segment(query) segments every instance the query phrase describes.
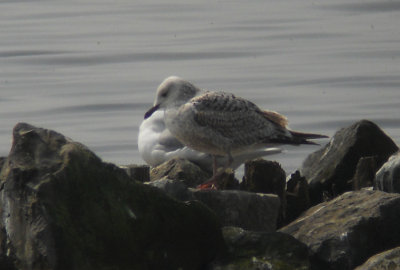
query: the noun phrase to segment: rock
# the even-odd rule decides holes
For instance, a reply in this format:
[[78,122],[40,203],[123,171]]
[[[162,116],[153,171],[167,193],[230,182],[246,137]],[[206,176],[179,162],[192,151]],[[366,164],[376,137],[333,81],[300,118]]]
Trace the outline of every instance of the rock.
[[287,182],[286,198],[287,202],[286,214],[284,222],[286,224],[294,220],[302,213],[310,207],[310,202],[308,189],[309,189],[307,180],[301,176],[299,171],[294,172],[296,173],[291,174]]
[[163,178],[176,180],[180,180],[184,181],[187,186],[191,187],[195,187],[209,179],[211,175],[204,171],[197,165],[185,159],[175,158],[165,162],[158,166],[151,169],[150,173],[150,177],[151,181],[158,180]]
[[6,157],[0,157],[0,172],[1,170],[1,169],[3,166],[6,160]]
[[279,163],[274,161],[268,161],[260,158],[258,159],[252,160],[245,163],[245,172],[241,186],[241,190],[246,190],[246,191],[262,193],[270,193],[278,195],[281,201],[280,212],[278,220],[278,226],[283,223],[284,218],[285,220],[286,202],[286,194],[285,190],[286,184],[286,173],[281,167]]
[[188,188],[183,181],[164,179],[149,182],[148,184],[159,188],[171,196],[179,200],[197,200],[209,207],[218,217],[223,226],[234,226],[243,228],[248,230],[271,231],[275,231],[277,226],[277,220],[279,212],[280,201],[277,195],[257,193],[235,190],[203,190]]
[[359,191],[347,192],[331,201],[320,204],[311,208],[293,222],[278,231],[290,234],[300,241],[306,244],[310,248],[312,263],[315,269],[352,269],[361,264],[372,255],[387,249],[400,245],[400,233],[399,229],[400,223],[400,194],[388,193],[377,191],[363,190]]
[[400,247],[395,248],[378,254],[373,256],[367,260],[364,264],[354,269],[357,270],[393,270],[400,269]]
[[271,194],[253,193],[243,191],[231,190],[191,190],[193,198],[202,202],[215,212],[223,226],[233,226],[240,227],[247,230],[266,231],[270,232],[276,230],[280,204],[279,198],[275,195]]
[[234,172],[232,169],[228,168],[224,170],[218,178],[217,183],[217,189],[220,190],[239,190],[240,186],[239,182],[235,177]]
[[308,156],[304,162],[301,169],[301,173],[307,180],[310,185],[310,198],[313,205],[322,201],[323,195],[325,192],[330,198],[352,189],[352,185],[348,182],[354,177],[359,158],[372,156],[376,157],[377,167],[378,169],[398,148],[394,142],[375,124],[366,120],[362,120],[338,131],[326,146]]
[[223,230],[224,237],[228,247],[228,254],[224,261],[214,263],[210,269],[215,270],[247,270],[274,269],[278,270],[282,269],[309,269],[310,265],[308,257],[308,250],[305,245],[291,236],[283,233],[275,232],[260,232],[246,231],[240,228],[230,227],[225,227]]
[[351,182],[353,183],[353,190],[359,190],[363,188],[370,187],[373,185],[373,181],[377,170],[377,166],[376,157],[372,156],[368,157],[361,157],[358,162],[357,164],[355,173],[353,178]]
[[245,174],[242,181],[241,185],[241,189],[252,192],[265,193],[270,193],[278,195],[281,199],[284,198],[285,192],[286,180],[286,175],[285,171],[281,168],[280,164],[274,161],[269,161],[259,158],[261,159],[252,160],[245,163]]
[[147,165],[142,165],[130,164],[132,165],[118,166],[122,169],[125,170],[128,175],[129,176],[134,179],[142,183],[150,181],[150,167]]
[[0,265],[12,262],[11,269],[174,269],[201,269],[218,255],[223,246],[222,232],[215,215],[199,202],[180,202],[171,198],[156,188],[141,184],[131,179],[124,171],[112,164],[104,163],[84,146],[71,140],[56,132],[21,123],[15,126],[13,133],[14,138],[11,151],[0,174]]
[[146,184],[150,185],[162,190],[164,192],[170,196],[181,201],[195,200],[192,193],[184,182],[185,181],[178,180],[174,180],[163,178],[164,179],[156,180],[146,183]]
[[389,192],[393,192],[400,193],[400,152],[398,152],[391,157],[379,170],[376,174],[376,177],[374,183],[374,189]]

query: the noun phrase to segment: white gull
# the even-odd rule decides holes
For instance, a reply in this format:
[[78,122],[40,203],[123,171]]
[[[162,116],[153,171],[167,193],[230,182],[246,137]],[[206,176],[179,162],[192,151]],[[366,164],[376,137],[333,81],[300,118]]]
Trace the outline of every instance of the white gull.
[[[198,165],[203,169],[210,171],[212,167],[212,159],[211,155],[197,151],[185,146],[171,134],[165,125],[164,118],[164,110],[157,110],[149,117],[143,120],[139,128],[138,143],[139,152],[143,160],[148,164],[153,167],[157,166],[164,162],[173,158],[182,158],[187,159]],[[231,167],[235,169],[248,160],[263,156],[280,153],[282,149],[276,148],[264,148],[235,156]],[[224,166],[227,162],[227,157],[219,156],[217,158],[217,166]]]
[[158,87],[154,106],[146,112],[145,119],[149,118],[154,112],[160,109],[165,109],[164,121],[168,131],[184,145],[196,150],[213,156],[213,176],[209,182],[213,183],[217,178],[217,156],[224,156],[228,159],[225,167],[231,167],[235,156],[254,151],[261,148],[274,147],[284,144],[298,145],[303,144],[315,144],[307,139],[326,138],[324,135],[296,132],[287,128],[287,118],[277,112],[262,110],[252,102],[229,93],[206,91],[200,89],[189,82],[175,76],[171,76],[164,80]]

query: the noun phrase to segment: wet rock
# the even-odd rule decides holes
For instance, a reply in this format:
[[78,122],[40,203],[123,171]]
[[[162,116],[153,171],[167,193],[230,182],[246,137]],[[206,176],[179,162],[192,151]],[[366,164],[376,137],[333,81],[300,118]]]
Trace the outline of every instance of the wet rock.
[[372,255],[387,249],[400,245],[400,232],[398,229],[400,225],[400,194],[388,193],[377,191],[363,190],[359,191],[347,192],[331,201],[320,204],[311,208],[293,222],[278,231],[290,234],[305,244],[310,248],[312,263],[315,269],[352,269],[361,264]]
[[223,234],[228,247],[228,254],[224,261],[216,262],[209,269],[216,270],[245,270],[274,269],[278,270],[289,269],[303,269],[304,270],[309,269],[308,250],[305,245],[291,236],[283,233],[275,232],[260,232],[246,231],[240,228],[232,227],[224,227]]
[[307,180],[301,176],[299,171],[297,171],[290,175],[287,183],[286,198],[287,202],[286,213],[284,223],[287,224],[294,220],[302,213],[310,207],[309,191],[307,190],[309,189]]
[[378,254],[373,256],[370,258],[363,264],[355,269],[356,270],[393,270],[400,269],[400,247],[395,248]]
[[142,183],[150,181],[150,167],[147,165],[142,165],[130,164],[132,165],[118,166],[122,169],[125,170],[128,175],[129,176],[137,181],[142,182]]
[[304,162],[301,169],[301,173],[307,180],[310,186],[310,198],[312,204],[316,204],[322,201],[324,192],[330,197],[334,197],[344,192],[352,189],[352,185],[350,182],[354,175],[360,158],[372,156],[376,157],[377,168],[379,168],[398,148],[394,142],[375,124],[366,120],[362,120],[348,127],[340,129],[333,137],[327,145],[319,150],[309,155]]
[[156,188],[141,184],[132,180],[124,171],[112,164],[104,163],[84,146],[71,140],[56,132],[21,123],[14,128],[12,149],[0,173],[0,266],[11,262],[10,268],[23,269],[188,269],[201,269],[208,263],[213,260],[223,246],[222,234],[216,216],[199,202],[182,202],[172,199]]
[[204,171],[197,165],[193,163],[188,160],[179,158],[175,158],[165,162],[158,166],[151,169],[150,173],[150,177],[151,181],[158,180],[163,178],[176,180],[180,180],[184,181],[187,186],[191,187],[195,187],[209,179],[211,176],[210,174]]
[[272,194],[252,193],[243,191],[231,190],[199,190],[191,189],[191,191],[193,198],[200,201],[210,208],[214,212],[215,212],[223,226],[234,226],[249,230],[264,231],[276,231],[278,214],[279,214],[280,201],[277,196]]
[[379,170],[376,174],[374,185],[374,189],[389,192],[393,192],[400,193],[400,152],[398,152],[391,157]]

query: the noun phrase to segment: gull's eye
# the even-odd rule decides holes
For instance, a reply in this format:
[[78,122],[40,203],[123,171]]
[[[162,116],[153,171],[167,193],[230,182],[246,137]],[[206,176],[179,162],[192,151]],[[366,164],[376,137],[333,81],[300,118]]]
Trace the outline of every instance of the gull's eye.
[[163,92],[161,95],[161,97],[165,97],[164,98],[167,96],[167,92]]

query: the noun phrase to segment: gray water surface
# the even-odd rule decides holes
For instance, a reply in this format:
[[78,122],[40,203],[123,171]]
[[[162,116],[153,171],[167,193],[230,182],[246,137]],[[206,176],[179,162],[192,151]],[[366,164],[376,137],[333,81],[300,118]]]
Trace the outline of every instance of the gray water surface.
[[[228,91],[251,100],[262,108],[275,110],[288,116],[291,129],[325,134],[332,136],[338,129],[361,119],[372,119],[399,144],[400,137],[400,1],[337,0],[333,1],[280,0],[256,1],[149,1],[116,0],[112,1],[20,0],[22,1],[0,1],[0,156],[6,156],[11,146],[12,127],[19,121],[56,130],[77,141],[84,143],[105,160],[120,164],[143,163],[137,149],[137,132],[144,113],[152,104],[158,84],[168,75],[178,75],[203,88]],[[308,154],[316,150],[315,146],[285,147],[286,152],[270,158],[280,161],[287,172],[297,168]]]

